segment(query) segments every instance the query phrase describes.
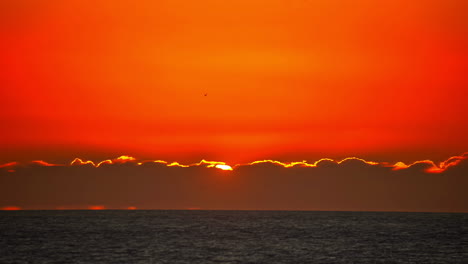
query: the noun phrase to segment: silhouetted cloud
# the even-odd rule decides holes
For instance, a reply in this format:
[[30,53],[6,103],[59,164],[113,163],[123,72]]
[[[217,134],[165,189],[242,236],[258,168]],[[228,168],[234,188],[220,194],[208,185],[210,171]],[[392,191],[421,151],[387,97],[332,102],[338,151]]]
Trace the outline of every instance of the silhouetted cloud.
[[190,164],[182,164],[157,160],[138,160],[132,157],[124,156],[99,162],[76,159],[69,164],[53,164],[43,161],[34,161],[26,164],[15,162],[0,165],[0,208],[49,209],[186,209],[190,208],[213,209],[320,210],[363,210],[468,212],[468,154],[464,154],[452,157],[441,163],[429,161],[417,161],[408,165],[400,162],[394,164],[368,161],[357,158],[349,158],[339,161],[323,159],[313,163],[303,162],[283,162],[267,160],[244,164],[230,165],[223,162],[206,161]]

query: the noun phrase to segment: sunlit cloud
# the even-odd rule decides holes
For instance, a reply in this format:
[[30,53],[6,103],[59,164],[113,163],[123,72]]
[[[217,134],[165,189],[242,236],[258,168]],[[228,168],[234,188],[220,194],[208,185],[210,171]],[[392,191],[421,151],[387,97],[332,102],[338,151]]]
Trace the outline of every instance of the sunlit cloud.
[[406,169],[419,164],[424,164],[428,166],[429,167],[425,169],[426,172],[431,173],[439,173],[444,172],[447,168],[458,165],[462,160],[467,159],[467,153],[463,153],[462,155],[454,156],[451,157],[446,160],[439,163],[439,165],[438,165],[434,162],[430,160],[428,160],[416,161],[408,165],[402,162],[398,162],[396,163],[392,166],[394,170],[397,170]]
[[10,163],[0,164],[0,168],[4,168],[13,167],[19,165],[19,163],[17,162],[8,162]]
[[58,164],[54,164],[46,162],[42,160],[35,160],[30,163],[36,164],[42,166],[47,166],[45,167],[54,166],[63,166],[65,165]]
[[[419,165],[425,165],[425,172],[432,173],[440,173],[451,167],[456,166],[463,160],[468,158],[468,153],[463,154],[451,157],[439,163],[429,160],[420,160],[407,164],[401,161],[393,164],[386,162],[380,162],[370,161],[355,157],[348,157],[340,160],[336,160],[328,158],[323,158],[313,162],[302,161],[290,162],[285,162],[274,160],[261,160],[240,164],[230,165],[225,162],[217,161],[212,161],[202,160],[197,163],[183,164],[176,161],[170,162],[162,160],[138,160],[135,158],[127,155],[123,155],[113,159],[109,159],[97,162],[76,158],[69,164],[55,164],[40,160],[31,161],[31,164],[48,167],[55,166],[77,166],[90,165],[97,168],[104,165],[127,164],[132,164],[136,166],[153,163],[160,164],[170,167],[179,167],[183,168],[198,167],[214,168],[230,171],[240,167],[249,166],[253,166],[261,164],[268,164],[277,165],[285,168],[300,167],[317,167],[325,162],[329,162],[334,164],[341,165],[347,162],[356,161],[372,166],[377,166],[390,168],[395,171],[407,169]],[[11,162],[0,165],[0,169],[8,169],[9,172],[14,172],[15,168],[27,165],[16,162]]]
[[262,160],[239,164],[228,164],[224,162],[204,160],[194,163],[183,163],[175,161],[151,160],[141,160],[127,155],[101,161],[92,161],[78,158],[67,164],[55,164],[44,161],[38,162],[10,162],[0,166],[0,209],[7,210],[18,208],[23,209],[81,209],[94,210],[117,209],[133,210],[138,209],[241,209],[336,210],[382,210],[468,212],[466,187],[468,183],[468,155],[464,153],[439,162],[424,160],[409,163],[399,162],[380,162],[351,157],[338,160],[325,158],[312,162],[306,161],[286,162],[274,160]]

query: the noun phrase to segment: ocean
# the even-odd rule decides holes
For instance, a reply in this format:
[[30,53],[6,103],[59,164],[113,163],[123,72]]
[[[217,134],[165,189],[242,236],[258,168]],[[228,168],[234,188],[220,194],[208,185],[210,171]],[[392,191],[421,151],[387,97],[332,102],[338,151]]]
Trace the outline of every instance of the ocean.
[[57,211],[0,211],[0,263],[192,263],[452,263],[468,263],[468,214],[442,213],[364,212],[269,211],[135,210],[103,210],[99,211],[77,210]]

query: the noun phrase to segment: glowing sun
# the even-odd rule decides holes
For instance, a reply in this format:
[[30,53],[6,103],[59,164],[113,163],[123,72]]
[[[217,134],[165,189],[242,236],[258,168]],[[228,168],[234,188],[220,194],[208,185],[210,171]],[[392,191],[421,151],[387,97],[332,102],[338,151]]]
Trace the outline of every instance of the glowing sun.
[[231,166],[222,164],[219,164],[215,166],[217,168],[223,170],[233,170]]

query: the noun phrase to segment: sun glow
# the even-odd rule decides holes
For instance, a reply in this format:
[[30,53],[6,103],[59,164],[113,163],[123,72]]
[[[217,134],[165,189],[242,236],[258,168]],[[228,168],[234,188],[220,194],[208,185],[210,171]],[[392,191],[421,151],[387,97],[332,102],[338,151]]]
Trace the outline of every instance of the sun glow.
[[233,170],[231,166],[222,164],[219,164],[214,167],[222,170]]
[[0,208],[0,210],[9,211],[16,211],[21,210],[21,208],[16,206],[8,206]]
[[104,210],[106,209],[105,206],[99,205],[91,205],[93,206],[88,206],[88,210]]

